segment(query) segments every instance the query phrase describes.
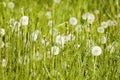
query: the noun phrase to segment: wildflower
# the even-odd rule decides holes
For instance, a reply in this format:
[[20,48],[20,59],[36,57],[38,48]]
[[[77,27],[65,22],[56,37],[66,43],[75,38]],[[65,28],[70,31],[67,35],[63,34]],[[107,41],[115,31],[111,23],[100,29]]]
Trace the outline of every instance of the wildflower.
[[54,0],[54,4],[55,3],[59,4],[61,0]]
[[27,16],[22,16],[20,20],[20,22],[23,26],[27,26],[28,25],[29,17]]
[[52,54],[57,55],[59,54],[59,47],[55,46],[51,47],[51,50]]
[[102,27],[98,27],[97,29],[98,33],[104,33],[104,28]]
[[82,26],[81,25],[77,25],[75,29],[76,32],[81,32],[82,30]]
[[75,36],[72,34],[67,34],[69,35],[65,36],[66,37],[66,41],[75,40]]
[[13,2],[9,2],[8,4],[8,8],[13,9],[15,5]]
[[102,44],[106,44],[107,40],[108,39],[104,36],[102,36],[101,41]]
[[31,35],[34,42],[35,41],[38,39],[39,32],[40,34],[39,30],[35,30]]
[[2,67],[6,67],[7,66],[7,62],[6,59],[3,59],[2,62]]
[[3,37],[5,34],[5,30],[6,29],[2,28],[0,30],[0,35]]
[[101,47],[97,46],[93,46],[95,47],[92,47],[92,54],[95,56],[99,56],[102,52],[102,51]]
[[77,19],[75,17],[71,17],[69,20],[69,23],[74,26],[75,25],[77,24]]

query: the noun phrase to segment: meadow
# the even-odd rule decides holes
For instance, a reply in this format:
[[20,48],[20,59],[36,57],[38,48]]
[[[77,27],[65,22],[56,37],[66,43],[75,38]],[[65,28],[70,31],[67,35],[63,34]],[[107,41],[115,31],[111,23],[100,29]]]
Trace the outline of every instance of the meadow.
[[0,80],[120,80],[120,0],[0,0]]

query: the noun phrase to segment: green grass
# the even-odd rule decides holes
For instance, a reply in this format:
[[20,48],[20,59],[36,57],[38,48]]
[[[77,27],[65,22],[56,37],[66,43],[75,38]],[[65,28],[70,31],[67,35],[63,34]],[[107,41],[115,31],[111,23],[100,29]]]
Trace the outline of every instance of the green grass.
[[[0,48],[0,80],[119,80],[120,78],[120,18],[116,18],[116,17],[120,12],[120,1],[118,0],[63,0],[58,4],[54,3],[53,0],[1,0],[0,3],[0,28],[4,28],[5,29],[5,33],[4,37],[0,36],[0,47],[2,40],[5,44],[4,48]],[[16,32],[11,30],[11,26],[9,23],[10,19],[13,18],[17,21],[19,22],[21,17],[25,15],[29,17],[29,24],[26,26],[22,26],[21,25],[19,33],[18,31]],[[74,35],[75,37],[76,38],[65,43],[64,47],[62,47],[58,44],[56,44],[55,39],[58,34],[65,36],[69,34],[69,33]],[[102,34],[97,32],[97,28],[101,26],[101,22],[108,20],[116,20],[117,24],[117,26],[111,26],[104,30],[106,31]],[[84,14],[88,12],[94,14],[95,18],[95,20],[92,25],[88,24],[87,21],[83,20],[82,17],[83,13]],[[76,32],[75,29],[76,26],[72,26],[69,22],[70,17],[76,17],[78,22],[77,25],[82,25],[82,31],[80,32]],[[102,47],[102,54],[98,56],[97,57],[92,55],[91,51],[92,47],[95,45]],[[51,47],[58,46],[60,50],[60,51],[58,55],[53,55],[52,56]],[[31,36],[31,35],[35,30],[39,30],[40,32],[38,36],[38,39],[34,42]],[[7,5],[10,1],[14,2],[15,6],[13,10],[8,8],[8,6],[5,7],[3,4],[4,1]],[[103,36],[107,36],[107,40],[106,44],[101,44],[100,39]],[[46,13],[47,11],[51,11],[52,15],[51,19],[46,18]],[[43,45],[41,41],[42,39],[46,39],[49,44],[48,46]],[[36,52],[40,52],[38,53],[41,60],[37,60],[33,57]],[[2,65],[3,58],[7,61],[7,65],[4,67]],[[49,19],[50,20],[54,21],[51,27],[48,26]],[[93,46],[92,43],[88,45],[88,40],[93,40],[94,44]],[[91,27],[91,31],[87,33],[86,28]],[[110,51],[114,46],[115,49],[111,54]],[[95,10],[99,10],[99,14],[95,14]],[[53,30],[52,35],[50,34],[49,30]],[[113,46],[109,49],[108,48],[109,44]],[[80,43],[80,47],[74,46]],[[54,31],[55,28],[58,31]],[[112,45],[112,42],[116,43]],[[61,25],[59,27],[59,24],[63,24]],[[8,44],[8,47],[5,45]],[[22,10],[21,8],[23,8],[23,12]],[[50,54],[47,53],[49,52]]]

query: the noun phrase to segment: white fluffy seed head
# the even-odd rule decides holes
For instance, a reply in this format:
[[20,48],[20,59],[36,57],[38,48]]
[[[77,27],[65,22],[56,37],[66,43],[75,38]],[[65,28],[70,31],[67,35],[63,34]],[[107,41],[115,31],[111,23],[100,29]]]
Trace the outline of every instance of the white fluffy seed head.
[[21,25],[26,26],[27,26],[29,21],[29,17],[27,16],[22,16],[20,20]]
[[101,39],[101,44],[106,44],[107,40],[108,39],[104,36],[102,36]]
[[51,53],[54,55],[58,55],[59,53],[59,47],[55,46],[51,47]]
[[2,28],[0,30],[0,36],[2,36],[2,38],[5,34],[5,30],[6,29]]
[[95,56],[99,56],[102,52],[102,51],[101,47],[97,46],[93,46],[95,47],[92,47],[92,54]]
[[101,27],[106,28],[108,28],[108,23],[104,21],[104,22],[101,23]]
[[2,67],[6,67],[7,66],[7,62],[6,59],[3,59],[2,62]]
[[104,33],[104,28],[102,27],[98,27],[97,30],[98,33]]
[[69,20],[69,23],[74,26],[75,25],[77,24],[77,19],[75,17],[71,17]]
[[87,18],[87,22],[90,24],[92,24],[94,22],[95,18],[95,16],[91,13],[89,13]]
[[12,2],[9,2],[8,4],[8,8],[13,9],[15,6],[16,5]]

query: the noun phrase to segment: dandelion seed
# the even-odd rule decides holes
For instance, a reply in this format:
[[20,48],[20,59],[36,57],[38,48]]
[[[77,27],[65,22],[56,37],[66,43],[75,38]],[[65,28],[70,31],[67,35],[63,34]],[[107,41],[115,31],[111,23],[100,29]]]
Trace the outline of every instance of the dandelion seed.
[[51,50],[52,54],[57,55],[59,54],[59,47],[55,46],[51,47]]
[[7,62],[6,59],[2,59],[2,67],[6,67],[7,66]]
[[35,41],[38,39],[38,36],[40,32],[39,30],[35,30],[31,35],[34,42]]
[[54,4],[55,3],[59,4],[61,0],[54,0]]
[[75,25],[77,24],[77,19],[75,17],[71,17],[69,20],[69,23],[74,26]]
[[27,26],[29,21],[29,17],[27,16],[22,16],[20,20],[21,25],[23,26]]
[[2,28],[0,30],[0,35],[3,37],[5,34],[5,30],[6,29]]
[[92,54],[95,56],[99,56],[102,52],[102,51],[101,47],[97,46],[93,46],[95,47],[92,47]]
[[13,9],[15,6],[16,5],[12,2],[9,2],[8,4],[8,8]]
[[101,44],[106,44],[107,40],[108,39],[104,36],[102,36],[101,40]]
[[98,27],[97,30],[98,33],[104,33],[104,28],[102,27]]

